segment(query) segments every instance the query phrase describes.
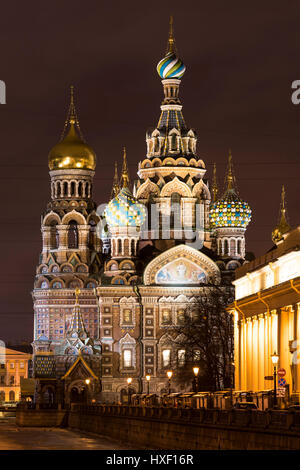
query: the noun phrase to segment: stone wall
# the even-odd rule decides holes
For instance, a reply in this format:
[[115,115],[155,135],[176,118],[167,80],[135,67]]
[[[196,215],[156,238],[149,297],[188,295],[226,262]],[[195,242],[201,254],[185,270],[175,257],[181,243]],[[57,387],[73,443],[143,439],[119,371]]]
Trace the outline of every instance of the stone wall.
[[109,405],[103,405],[83,407],[73,405],[68,417],[68,427],[105,435],[115,439],[130,442],[141,448],[164,449],[183,449],[187,450],[202,449],[218,450],[233,449],[249,450],[260,449],[300,449],[300,412],[291,412],[279,411],[263,412],[255,410],[236,410],[232,411],[220,410],[207,410],[183,409],[156,407],[144,407]]
[[67,411],[62,409],[28,409],[25,407],[19,407],[16,412],[16,423],[18,426],[37,427],[59,427],[67,425]]

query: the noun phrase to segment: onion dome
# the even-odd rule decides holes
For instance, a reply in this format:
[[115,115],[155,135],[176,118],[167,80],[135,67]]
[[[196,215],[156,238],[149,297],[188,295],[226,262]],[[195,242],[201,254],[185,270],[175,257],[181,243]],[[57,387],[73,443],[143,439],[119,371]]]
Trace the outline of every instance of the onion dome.
[[[71,100],[66,122],[61,141],[52,148],[48,157],[49,170],[70,169],[82,169],[95,170],[96,164],[96,155],[92,148],[85,143],[81,133],[78,119],[76,113],[73,95],[73,87],[71,87]],[[65,135],[68,125],[69,127],[67,134]]]
[[242,228],[246,229],[251,219],[251,210],[249,205],[239,197],[234,186],[234,178],[232,170],[232,157],[230,152],[229,157],[229,165],[227,177],[227,189],[221,198],[211,204],[209,218],[210,216],[210,224],[213,229],[220,228]]
[[184,74],[186,69],[184,64],[181,59],[177,57],[175,50],[175,40],[173,34],[173,18],[171,15],[170,22],[170,26],[168,44],[167,53],[165,57],[158,63],[157,67],[157,71],[161,79],[181,79]]
[[287,217],[285,198],[285,189],[283,185],[282,187],[280,211],[280,213],[279,222],[272,232],[272,240],[275,244],[282,240],[284,234],[291,230],[291,226],[288,224]]
[[104,212],[105,217],[109,227],[121,227],[132,226],[141,227],[146,217],[146,211],[145,206],[136,200],[129,189],[129,180],[125,148],[124,147],[123,161],[123,165],[121,181],[122,188],[118,194],[109,202]]

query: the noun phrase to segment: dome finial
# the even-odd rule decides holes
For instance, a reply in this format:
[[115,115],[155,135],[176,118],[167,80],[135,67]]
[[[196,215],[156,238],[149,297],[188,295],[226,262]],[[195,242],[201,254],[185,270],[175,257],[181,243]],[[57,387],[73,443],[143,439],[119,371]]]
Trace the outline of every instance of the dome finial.
[[284,185],[282,185],[281,198],[280,209],[279,222],[278,224],[275,228],[272,233],[272,240],[275,244],[281,240],[282,240],[284,234],[290,230],[291,230],[291,227],[288,222],[287,218],[287,214],[285,196],[285,189]]
[[72,84],[70,87],[70,103],[67,114],[66,120],[65,122],[63,131],[61,135],[61,141],[64,139],[68,125],[70,126],[70,131],[71,129],[72,133],[76,132],[75,127],[76,125],[76,128],[79,134],[82,141],[84,142],[84,140],[80,127],[79,121],[76,110],[74,96],[74,87]]
[[126,149],[124,145],[123,152],[123,163],[121,179],[121,187],[124,188],[129,188],[129,175],[127,162]]
[[214,163],[213,168],[213,173],[212,190],[212,202],[215,202],[217,200],[218,190],[217,180],[216,171],[216,163]]
[[174,35],[173,26],[173,17],[171,14],[169,24],[169,33],[167,46],[166,55],[157,65],[157,71],[161,79],[176,79],[180,80],[183,76],[185,71],[185,66],[182,61],[177,55],[177,53]]
[[169,22],[169,32],[168,43],[166,53],[174,53],[176,50],[174,34],[173,29],[173,17],[171,14]]
[[231,149],[229,149],[228,163],[228,167],[227,172],[225,179],[226,186],[226,190],[234,190],[235,188],[235,178],[233,174],[232,157]]
[[119,180],[118,173],[118,165],[116,161],[115,163],[115,171],[114,175],[113,182],[112,190],[110,199],[112,199],[115,197],[116,197],[120,190]]

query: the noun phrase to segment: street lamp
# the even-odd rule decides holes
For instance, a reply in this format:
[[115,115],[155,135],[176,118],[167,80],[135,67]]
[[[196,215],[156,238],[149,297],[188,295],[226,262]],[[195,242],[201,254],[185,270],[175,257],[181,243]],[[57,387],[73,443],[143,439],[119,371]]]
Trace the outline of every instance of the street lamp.
[[272,362],[274,366],[274,409],[277,405],[277,395],[276,386],[277,370],[277,366],[279,359],[279,355],[274,351],[273,355],[271,355]]
[[130,387],[131,382],[132,384],[132,378],[130,377],[127,378],[128,390],[128,404],[132,403],[131,402]]
[[168,391],[170,395],[171,392],[171,380],[173,373],[172,371],[167,371],[168,383]]
[[193,367],[193,371],[195,376],[195,390],[197,394],[198,391],[198,381],[199,367],[195,367],[197,366]]
[[86,379],[85,381],[86,385],[89,385],[90,383],[90,379]]
[[146,375],[147,385],[147,393],[149,396],[150,392],[150,381],[151,377],[150,375]]

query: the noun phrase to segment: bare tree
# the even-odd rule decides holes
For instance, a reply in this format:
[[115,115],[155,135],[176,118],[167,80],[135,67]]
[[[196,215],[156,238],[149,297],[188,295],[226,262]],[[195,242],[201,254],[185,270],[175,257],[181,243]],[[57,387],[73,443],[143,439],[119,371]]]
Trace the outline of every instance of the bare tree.
[[173,355],[172,367],[174,371],[174,379],[179,384],[184,384],[186,390],[193,387],[195,390],[195,379],[192,367],[199,366],[198,389],[214,391],[232,387],[233,339],[233,324],[232,317],[226,310],[226,305],[233,299],[233,287],[206,286],[203,290],[206,294],[200,296],[183,311],[177,320],[177,324],[170,332],[173,339],[173,350],[177,353]]

